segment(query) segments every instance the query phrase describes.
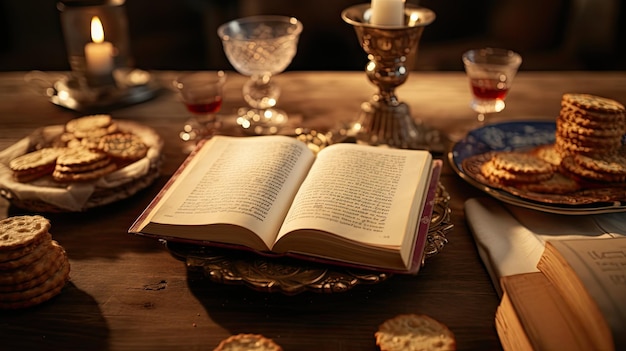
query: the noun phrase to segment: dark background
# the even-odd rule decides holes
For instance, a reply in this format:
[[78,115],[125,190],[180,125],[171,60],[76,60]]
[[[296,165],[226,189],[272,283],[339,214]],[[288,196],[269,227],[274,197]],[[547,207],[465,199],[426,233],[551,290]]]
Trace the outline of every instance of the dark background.
[[[432,9],[438,18],[424,30],[414,70],[462,70],[460,56],[468,48],[483,46],[500,46],[518,51],[524,58],[521,70],[626,70],[626,5],[620,0],[406,0]],[[232,69],[224,55],[216,31],[219,25],[234,18],[259,14],[277,14],[295,16],[305,24],[297,54],[288,70],[363,70],[366,58],[357,41],[353,28],[341,19],[341,11],[349,6],[367,1],[329,0],[306,1],[283,0],[126,0],[131,48],[135,67],[164,70]],[[0,0],[0,71],[25,70],[69,70],[64,41],[55,0]]]

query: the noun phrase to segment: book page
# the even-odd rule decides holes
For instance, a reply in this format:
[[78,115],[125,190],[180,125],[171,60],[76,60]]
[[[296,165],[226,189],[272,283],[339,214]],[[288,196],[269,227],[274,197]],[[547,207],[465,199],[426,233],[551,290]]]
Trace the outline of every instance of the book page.
[[290,231],[298,229],[315,229],[337,234],[346,239],[366,244],[398,248],[402,246],[407,232],[416,228],[406,228],[415,224],[419,213],[418,208],[421,204],[421,198],[418,193],[418,204],[414,204],[415,191],[419,188],[424,189],[428,177],[422,174],[430,173],[431,155],[425,151],[421,152],[364,146],[353,144],[336,144],[322,150],[295,198],[279,234],[279,239]]
[[508,299],[510,320],[517,316],[530,341],[534,347],[530,350],[553,350],[584,351],[593,350],[594,346],[587,334],[583,332],[589,320],[584,323],[576,318],[575,314],[546,276],[540,272],[533,272],[502,276],[501,283],[504,293],[502,299],[501,306],[505,305],[506,299]]
[[152,219],[154,223],[181,225],[202,225],[218,223],[236,224],[257,233],[269,247],[273,241],[297,189],[314,159],[313,155],[305,144],[292,138],[281,136],[241,138],[216,136],[201,149],[179,178],[184,181],[176,182],[160,202],[162,206],[157,210]]
[[613,332],[614,341],[617,349],[623,349],[626,345],[626,336],[623,332],[626,328],[626,237],[616,237],[611,239],[571,240],[554,240],[549,243],[557,249],[575,272],[601,311]]

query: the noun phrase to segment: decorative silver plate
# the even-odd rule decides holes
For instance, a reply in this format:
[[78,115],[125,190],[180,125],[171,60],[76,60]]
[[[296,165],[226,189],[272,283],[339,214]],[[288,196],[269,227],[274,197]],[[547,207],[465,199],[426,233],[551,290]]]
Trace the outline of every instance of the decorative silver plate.
[[149,72],[138,69],[123,68],[115,70],[114,75],[115,84],[111,86],[92,88],[87,87],[72,76],[61,76],[39,71],[32,71],[25,75],[25,81],[38,92],[49,98],[50,102],[58,106],[83,113],[98,113],[109,112],[115,109],[147,101],[155,97],[161,88]]
[[[338,293],[347,291],[360,284],[375,284],[385,281],[391,274],[375,271],[354,269],[311,263],[284,257],[278,258],[265,257],[252,253],[218,248],[171,242],[167,242],[167,247],[175,257],[185,262],[189,270],[200,272],[214,282],[225,284],[241,284],[261,292],[279,292],[289,295],[293,295],[306,291],[311,291],[321,293]],[[450,218],[449,195],[443,186],[439,182],[422,262],[422,266],[426,259],[441,252],[448,240],[446,236],[453,226]]]

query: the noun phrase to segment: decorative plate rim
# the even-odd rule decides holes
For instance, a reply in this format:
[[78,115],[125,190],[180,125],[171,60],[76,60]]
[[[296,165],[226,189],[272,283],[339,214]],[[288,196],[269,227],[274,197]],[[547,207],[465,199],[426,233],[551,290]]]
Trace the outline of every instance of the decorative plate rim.
[[[245,251],[224,249],[198,245],[164,241],[167,248],[174,257],[184,262],[189,270],[199,273],[213,282],[221,284],[243,285],[256,291],[289,295],[294,295],[307,291],[317,293],[340,293],[348,291],[359,285],[382,283],[393,274],[384,272],[342,267],[304,261],[286,257],[268,257]],[[441,252],[448,241],[446,236],[453,227],[451,220],[450,197],[443,185],[439,182],[426,243],[423,254],[422,265],[430,258]]]

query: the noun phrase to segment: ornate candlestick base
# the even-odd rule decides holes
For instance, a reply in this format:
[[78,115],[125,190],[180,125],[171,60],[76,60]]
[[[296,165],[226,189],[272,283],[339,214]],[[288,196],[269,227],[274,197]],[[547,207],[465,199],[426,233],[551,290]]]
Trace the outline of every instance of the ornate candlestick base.
[[359,118],[341,130],[336,137],[343,139],[351,139],[356,142],[374,145],[387,145],[394,148],[413,149],[424,149],[440,153],[446,151],[439,131],[413,119],[407,104],[401,103],[396,106],[391,106],[375,101],[362,103]]
[[370,4],[360,4],[345,9],[342,13],[342,18],[354,27],[362,47],[370,59],[365,70],[369,80],[377,86],[379,90],[369,101],[362,104],[359,118],[344,131],[347,137],[355,138],[357,142],[361,142],[373,145],[386,145],[397,148],[438,150],[442,148],[439,132],[412,118],[408,105],[399,101],[395,94],[395,88],[406,81],[409,71],[406,66],[407,57],[417,50],[424,27],[435,19],[435,13],[428,9],[409,4],[405,8],[405,25],[395,27],[374,25],[370,23]]

